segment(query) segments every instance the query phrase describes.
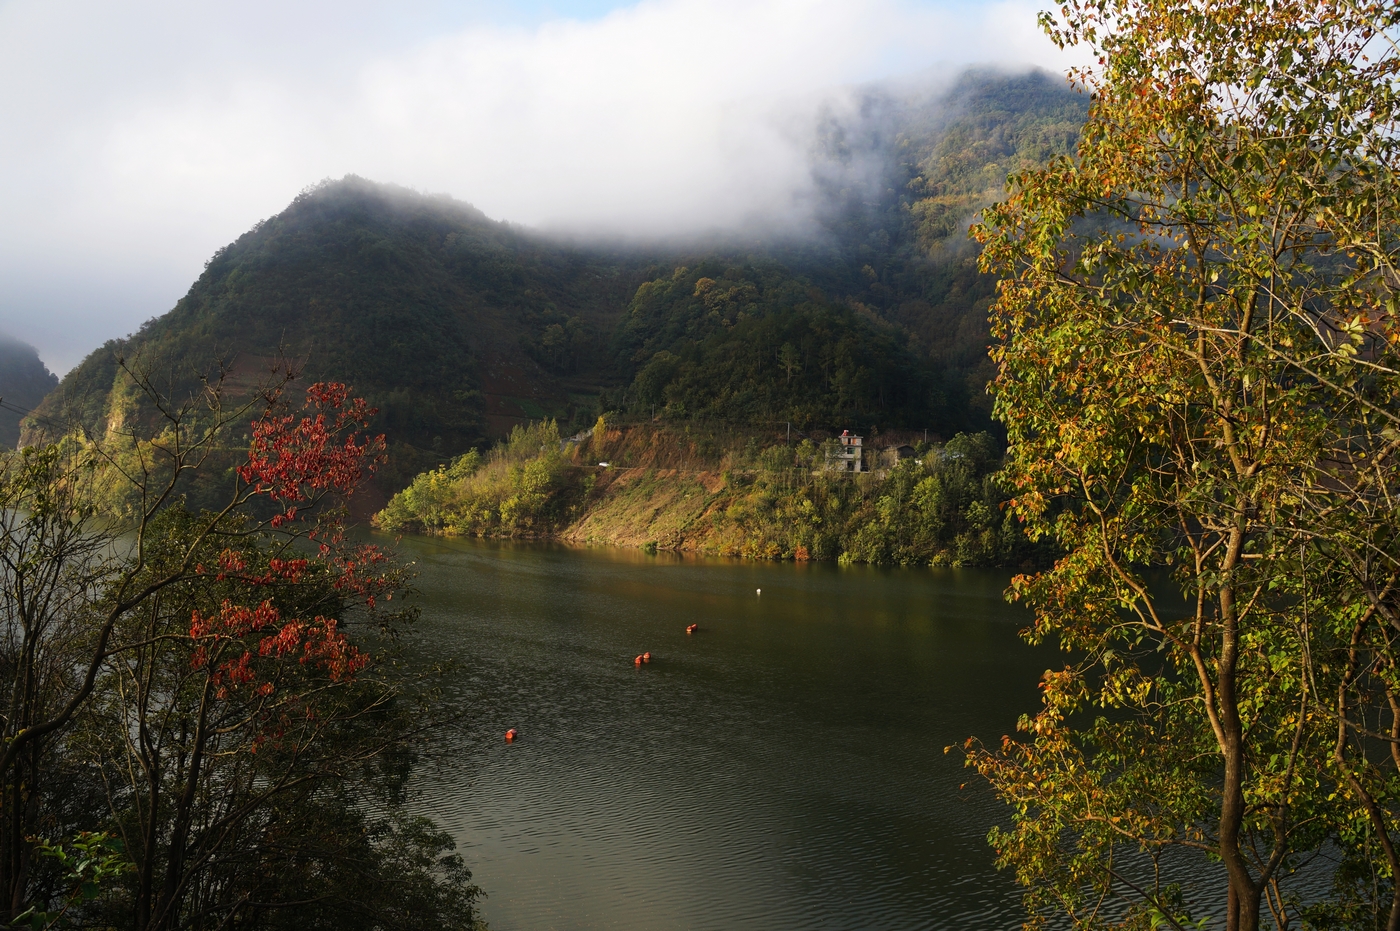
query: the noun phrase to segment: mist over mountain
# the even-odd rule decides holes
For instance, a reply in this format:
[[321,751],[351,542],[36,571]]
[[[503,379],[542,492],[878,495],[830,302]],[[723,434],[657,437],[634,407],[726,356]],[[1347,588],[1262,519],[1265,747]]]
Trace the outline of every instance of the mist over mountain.
[[20,424],[23,413],[36,407],[59,384],[59,379],[47,369],[33,346],[0,333],[0,444],[7,448],[14,448],[20,436]]
[[66,373],[97,343],[129,331],[182,296],[212,251],[258,220],[279,212],[307,183],[351,173],[431,192],[449,192],[493,216],[555,232],[657,237],[803,217],[812,194],[807,161],[814,112],[860,96],[839,90],[920,71],[947,83],[974,62],[1035,63],[1061,74],[1076,61],[1041,33],[1031,0],[977,4],[940,0],[527,0],[352,2],[328,8],[311,0],[250,0],[237,18],[214,6],[137,0],[114,5],[93,0],[0,2],[0,200],[7,206],[0,230],[0,327],[38,346],[51,368]]
[[[781,419],[806,428],[902,426],[946,434],[986,423],[986,314],[993,283],[979,275],[964,231],[975,211],[1000,195],[1008,172],[1072,150],[1088,102],[1051,75],[971,72],[947,89],[875,87],[853,92],[828,108],[811,154],[813,222],[802,228],[757,227],[722,239],[622,244],[550,236],[492,219],[466,204],[352,176],[315,186],[213,256],[184,299],[125,339],[108,342],[67,375],[40,412],[47,420],[103,429],[122,389],[118,362],[173,373],[175,391],[194,390],[199,375],[223,364],[234,385],[248,385],[279,360],[294,360],[309,378],[346,380],[380,409],[378,425],[390,440],[389,486],[529,419],[553,416],[564,426],[589,424],[600,409],[751,424]],[[49,430],[37,419],[29,424],[32,439]]]

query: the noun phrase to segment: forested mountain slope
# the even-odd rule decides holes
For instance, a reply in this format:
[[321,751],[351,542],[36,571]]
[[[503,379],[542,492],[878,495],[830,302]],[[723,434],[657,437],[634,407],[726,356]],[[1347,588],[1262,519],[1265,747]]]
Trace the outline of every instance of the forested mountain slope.
[[21,412],[35,407],[58,385],[58,378],[47,369],[34,347],[0,333],[0,444],[7,448],[14,448],[20,436]]
[[825,121],[811,162],[819,196],[813,228],[784,239],[679,249],[629,249],[559,241],[487,217],[465,204],[351,177],[317,186],[216,254],[176,308],[97,350],[67,376],[28,426],[29,442],[77,421],[100,433],[123,395],[117,359],[172,375],[175,392],[196,389],[199,375],[223,362],[236,385],[250,384],[278,358],[298,361],[308,379],[343,379],[376,406],[390,445],[389,487],[529,419],[553,416],[565,426],[588,424],[600,409],[751,424],[784,419],[811,428],[884,425],[926,429],[946,435],[985,424],[985,310],[993,285],[978,274],[963,232],[974,211],[999,195],[1007,172],[1071,149],[1087,103],[1054,76],[970,74],[943,92],[864,91],[855,108]]
[[790,420],[799,424],[920,426],[944,434],[985,428],[990,407],[984,388],[990,374],[986,312],[995,284],[976,270],[977,251],[965,233],[976,212],[1002,196],[1008,175],[1073,151],[1089,101],[1056,77],[1038,71],[1018,76],[969,71],[949,89],[915,92],[867,91],[852,112],[831,116],[822,125],[811,165],[820,195],[812,234],[741,253],[734,249],[696,256],[641,286],[615,337],[621,369],[636,381],[612,406],[692,416]]
[[125,340],[109,342],[70,373],[42,412],[48,419],[102,425],[107,418],[120,358],[151,370],[175,372],[176,390],[189,389],[220,360],[231,367],[236,383],[251,384],[279,358],[303,366],[305,380],[334,379],[348,382],[380,409],[378,426],[390,437],[392,465],[408,474],[439,453],[459,452],[485,440],[493,417],[508,425],[531,415],[567,414],[571,386],[530,359],[534,347],[560,372],[600,367],[594,334],[610,331],[640,277],[618,258],[563,247],[504,223],[493,222],[466,205],[351,177],[314,188],[216,254],[185,297],[171,310]]
[[[856,118],[829,124],[816,168],[828,192],[821,221],[830,234],[824,246],[784,257],[788,264],[823,288],[899,327],[957,395],[952,402],[962,410],[969,406],[984,414],[991,408],[983,390],[990,374],[986,310],[994,294],[994,281],[976,271],[977,249],[965,234],[976,212],[1002,198],[1008,176],[1059,155],[1072,153],[1088,111],[1088,97],[1069,87],[1061,77],[1037,71],[1017,76],[970,70],[946,91],[896,94],[871,91]],[[875,191],[849,183],[848,166],[875,160],[883,171]]]

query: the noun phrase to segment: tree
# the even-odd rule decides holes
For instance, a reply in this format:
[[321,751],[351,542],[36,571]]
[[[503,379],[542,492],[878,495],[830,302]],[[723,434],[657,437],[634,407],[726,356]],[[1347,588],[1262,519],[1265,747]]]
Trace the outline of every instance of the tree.
[[786,342],[779,348],[778,357],[779,364],[786,377],[786,383],[790,384],[793,375],[801,371],[802,365],[800,353],[791,342]]
[[[112,413],[111,428],[100,443],[77,431],[57,443],[8,455],[0,465],[0,626],[0,736],[0,887],[6,895],[0,917],[46,914],[67,895],[71,878],[39,855],[53,848],[39,839],[98,831],[121,837],[132,868],[100,902],[68,906],[70,915],[143,929],[227,927],[285,908],[306,909],[353,888],[362,904],[410,902],[416,916],[400,924],[469,927],[475,890],[434,831],[405,821],[398,830],[361,809],[365,800],[392,811],[381,796],[403,778],[375,772],[420,731],[405,723],[397,684],[373,674],[372,657],[349,639],[339,623],[352,610],[370,621],[392,622],[380,608],[407,578],[379,550],[347,539],[341,526],[345,500],[382,459],[383,439],[359,433],[374,412],[340,384],[312,384],[300,412],[285,399],[294,373],[281,370],[251,393],[236,391],[216,375],[201,393],[178,403],[158,392],[152,377],[123,362],[124,389],[144,402]],[[225,488],[225,504],[216,511],[186,512],[180,492],[210,478]],[[399,890],[341,879],[347,864],[404,870]],[[245,429],[251,434],[244,455],[228,444]]]
[[[1385,3],[1302,0],[1072,0],[1041,23],[1060,46],[1087,45],[1097,64],[1073,75],[1094,101],[1076,155],[1015,177],[1006,201],[988,210],[977,228],[984,270],[1002,275],[993,311],[996,413],[1008,428],[1012,511],[1035,536],[1052,536],[1067,554],[1050,571],[1014,580],[1012,593],[1035,608],[1031,640],[1057,637],[1075,660],[1043,678],[1043,707],[997,749],[969,743],[969,760],[1012,807],[1012,826],[991,832],[1000,863],[1017,870],[1035,926],[1061,912],[1078,927],[1176,927],[1222,912],[1229,931],[1296,924],[1400,929],[1400,655],[1400,513],[1400,321],[1397,317],[1397,159],[1400,153],[1396,39],[1400,7]],[[1330,897],[1305,903],[1296,889],[1296,870],[1323,849],[1340,858]]]

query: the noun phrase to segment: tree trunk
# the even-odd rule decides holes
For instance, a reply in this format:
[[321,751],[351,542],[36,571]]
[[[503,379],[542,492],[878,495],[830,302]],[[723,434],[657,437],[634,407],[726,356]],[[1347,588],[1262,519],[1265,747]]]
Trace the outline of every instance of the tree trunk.
[[1238,608],[1230,576],[1238,564],[1244,541],[1243,529],[1237,526],[1232,532],[1222,563],[1223,582],[1219,594],[1220,619],[1222,626],[1221,652],[1218,662],[1220,720],[1223,733],[1224,776],[1219,831],[1221,857],[1228,871],[1231,896],[1235,902],[1230,914],[1236,924],[1228,931],[1258,931],[1260,907],[1260,889],[1254,882],[1241,848],[1241,833],[1245,812],[1243,785],[1245,774],[1245,758],[1243,728],[1239,713],[1237,682],[1239,655]]

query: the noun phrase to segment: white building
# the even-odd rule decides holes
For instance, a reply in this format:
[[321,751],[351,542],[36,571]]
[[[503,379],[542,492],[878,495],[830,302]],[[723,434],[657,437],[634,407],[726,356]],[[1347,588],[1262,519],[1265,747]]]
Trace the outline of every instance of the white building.
[[838,439],[838,445],[827,447],[826,466],[828,471],[861,472],[865,471],[863,456],[862,437],[850,434],[848,430],[844,430]]

